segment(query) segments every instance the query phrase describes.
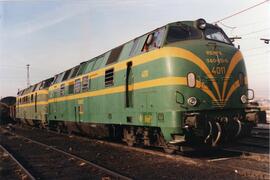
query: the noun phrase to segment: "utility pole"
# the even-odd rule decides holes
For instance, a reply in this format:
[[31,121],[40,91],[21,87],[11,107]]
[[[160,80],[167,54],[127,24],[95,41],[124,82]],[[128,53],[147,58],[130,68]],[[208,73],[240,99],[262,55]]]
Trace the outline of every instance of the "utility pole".
[[30,65],[28,64],[26,65],[27,69],[27,87],[31,86],[30,85],[30,80],[29,69]]

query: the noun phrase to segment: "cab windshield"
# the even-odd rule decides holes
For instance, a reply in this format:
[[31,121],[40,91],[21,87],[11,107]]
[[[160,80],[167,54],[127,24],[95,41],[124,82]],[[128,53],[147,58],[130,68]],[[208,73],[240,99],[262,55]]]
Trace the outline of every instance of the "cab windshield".
[[204,32],[206,40],[207,39],[217,41],[229,44],[231,44],[231,42],[224,32],[223,33],[222,29],[219,28],[214,26],[209,26],[211,27],[207,27]]
[[193,39],[197,39],[201,38],[201,35],[199,31],[195,28],[190,26],[184,25],[172,25],[171,27],[170,25],[168,32],[167,37],[166,39],[168,43],[172,43],[178,41],[188,40]]

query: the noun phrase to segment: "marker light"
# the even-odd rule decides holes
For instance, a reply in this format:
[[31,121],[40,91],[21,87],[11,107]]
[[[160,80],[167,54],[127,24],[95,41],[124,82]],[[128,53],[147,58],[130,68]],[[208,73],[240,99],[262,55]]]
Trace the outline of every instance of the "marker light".
[[196,97],[190,97],[187,99],[187,103],[191,106],[196,106],[197,105],[197,101]]
[[241,97],[241,101],[243,104],[247,103],[247,96],[246,95],[242,95]]

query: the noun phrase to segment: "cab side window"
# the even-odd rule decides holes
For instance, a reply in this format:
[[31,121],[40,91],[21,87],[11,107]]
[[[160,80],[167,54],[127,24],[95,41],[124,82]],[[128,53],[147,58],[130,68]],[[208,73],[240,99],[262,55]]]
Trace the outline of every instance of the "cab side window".
[[74,93],[80,93],[81,91],[81,80],[80,79],[76,79],[75,82],[74,89]]
[[84,76],[82,79],[82,92],[84,92],[88,91],[89,87],[89,85],[88,76]]
[[164,37],[165,27],[161,27],[163,28],[158,29],[155,31],[149,34],[148,37],[147,37],[142,50],[144,52],[146,52],[155,48],[160,48],[162,43],[163,37]]
[[60,89],[60,96],[64,96],[65,94],[65,84],[63,84],[65,83],[61,84]]

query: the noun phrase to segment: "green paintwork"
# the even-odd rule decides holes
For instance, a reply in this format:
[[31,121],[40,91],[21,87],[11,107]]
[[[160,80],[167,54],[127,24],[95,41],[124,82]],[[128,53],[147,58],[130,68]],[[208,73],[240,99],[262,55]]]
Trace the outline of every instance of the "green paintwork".
[[[61,102],[57,102],[54,98],[60,97],[60,90],[49,91],[49,98],[54,102],[49,103],[48,112],[48,120],[52,122],[55,121],[66,121],[95,123],[146,126],[160,127],[166,140],[171,140],[171,134],[183,134],[182,129],[184,124],[183,113],[194,111],[198,112],[216,109],[218,112],[212,112],[212,115],[220,114],[223,110],[214,106],[210,97],[199,88],[190,88],[186,86],[181,86],[172,85],[168,86],[161,86],[135,90],[133,92],[132,101],[133,107],[125,108],[125,92],[98,96]],[[204,72],[196,65],[187,60],[169,56],[169,57],[159,59],[140,65],[132,67],[132,75],[133,83],[135,83],[167,77],[186,77],[189,72],[194,72],[201,81],[208,85],[215,94],[215,90]],[[204,53],[212,48],[206,45],[210,40],[201,39],[177,42],[172,44],[167,44],[163,38],[162,47],[179,47],[190,51],[202,59],[210,70],[217,64],[206,63],[206,59],[210,57]],[[146,34],[138,38],[138,43],[133,55],[130,56],[130,52],[133,46],[134,41],[130,41],[125,44],[117,62],[129,59],[131,57],[142,54],[141,50],[144,44],[148,34]],[[247,85],[237,89],[232,95],[227,104],[223,109],[235,109],[236,112],[242,112],[245,105],[241,103],[240,96],[247,93]],[[105,67],[110,51],[101,56],[93,59],[101,59],[95,63],[92,59],[87,64],[84,70],[83,74]],[[223,52],[221,58],[230,60],[237,50],[235,47],[223,43],[215,42],[219,51]],[[243,72],[246,77],[244,61],[240,61],[234,70],[229,81],[228,86],[229,88],[238,77],[239,72]],[[104,81],[104,77],[92,78],[89,91],[101,90],[105,88]],[[114,87],[125,85],[126,70],[122,70],[114,73]],[[187,98],[193,96],[199,99],[200,103],[197,107],[190,107],[187,103]],[[221,93],[225,74],[215,75],[215,77]],[[26,116],[30,118],[36,117],[32,109],[21,110],[22,112],[18,116],[24,118],[24,111],[27,111]],[[184,96],[185,101],[183,105],[176,102],[176,91],[181,92]],[[142,77],[141,74],[144,70],[148,70],[149,77]],[[182,22],[188,25],[193,25],[194,21]],[[83,107],[83,112],[79,113],[78,109],[79,106]],[[46,110],[46,106],[41,106],[43,114]],[[127,122],[127,117],[132,117],[132,122]],[[65,95],[68,95],[68,87],[65,87]],[[158,118],[159,114],[163,114],[164,118]],[[227,71],[229,63],[224,65]],[[169,23],[166,27],[168,30]]]
[[38,104],[41,102],[47,102],[48,100],[48,94],[37,94],[37,99],[35,104],[35,95],[34,98],[31,102],[30,100],[29,103],[23,103],[19,104],[17,101],[16,108],[16,118],[19,119],[28,120],[28,122],[32,124],[33,122],[33,120],[38,121],[39,121],[43,124],[45,124],[47,123],[48,105],[46,104]]

